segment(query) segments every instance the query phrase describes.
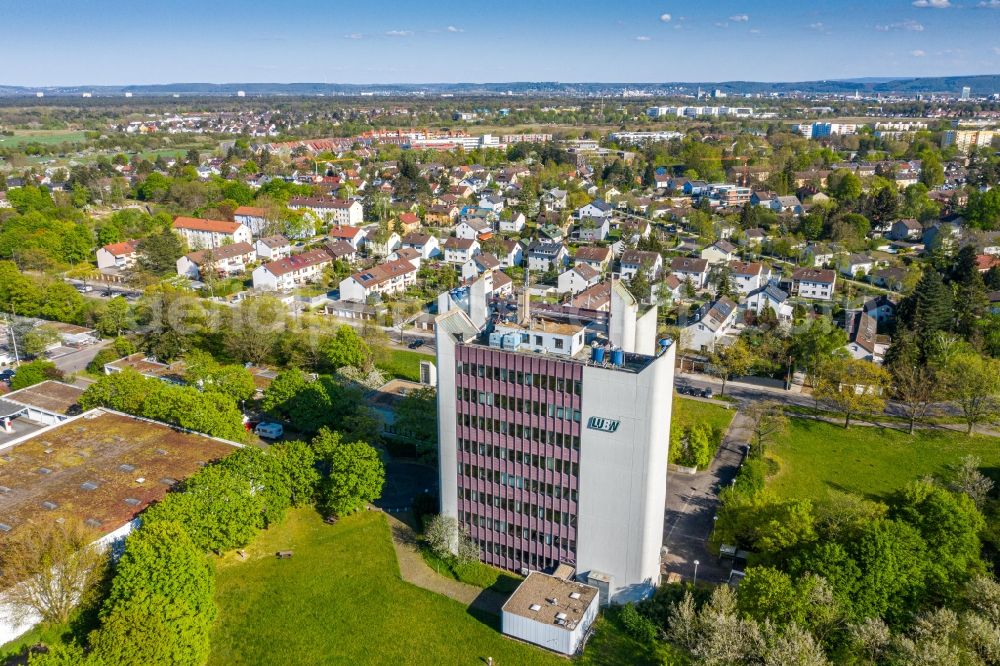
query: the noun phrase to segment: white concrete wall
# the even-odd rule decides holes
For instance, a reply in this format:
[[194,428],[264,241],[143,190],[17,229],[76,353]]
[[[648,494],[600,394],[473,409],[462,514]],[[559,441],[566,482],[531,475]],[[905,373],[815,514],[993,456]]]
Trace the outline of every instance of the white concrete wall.
[[[577,545],[577,572],[581,577],[594,570],[612,576],[610,595],[613,603],[623,603],[647,597],[654,591],[660,580],[660,552],[663,536],[672,391],[676,344],[672,346],[638,374],[589,366],[584,369],[583,380]],[[613,433],[587,428],[590,417],[619,420],[618,429]]]
[[439,475],[440,489],[440,514],[458,519],[457,465],[456,400],[455,369],[456,365],[455,350],[455,343],[452,337],[439,326],[436,332],[436,340],[438,376],[437,396],[438,406]]

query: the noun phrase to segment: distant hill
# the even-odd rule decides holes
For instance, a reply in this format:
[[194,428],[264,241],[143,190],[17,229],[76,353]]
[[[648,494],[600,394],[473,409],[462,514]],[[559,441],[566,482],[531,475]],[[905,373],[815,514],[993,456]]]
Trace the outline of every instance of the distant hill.
[[379,95],[409,95],[430,94],[481,95],[527,94],[580,96],[585,95],[613,95],[628,90],[641,90],[664,95],[695,91],[699,87],[706,91],[718,89],[729,94],[750,93],[850,93],[856,91],[863,93],[958,93],[963,86],[969,86],[975,94],[991,94],[1000,91],[1000,75],[959,76],[905,78],[869,77],[852,79],[791,82],[726,81],[720,82],[628,82],[612,83],[512,82],[478,83],[370,84],[296,83],[178,83],[145,85],[32,87],[0,85],[0,97],[31,96],[41,91],[47,96],[78,96],[85,92],[98,96],[119,96],[128,92],[138,96],[232,96],[243,90],[247,96],[297,96],[374,94]]

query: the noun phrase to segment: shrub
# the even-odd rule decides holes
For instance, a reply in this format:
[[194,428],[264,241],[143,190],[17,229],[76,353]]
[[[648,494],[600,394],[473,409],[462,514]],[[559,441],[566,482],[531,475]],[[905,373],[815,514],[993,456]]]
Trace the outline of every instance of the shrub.
[[629,603],[622,607],[619,617],[621,623],[627,633],[637,640],[648,643],[652,642],[657,638],[658,632],[658,628],[650,619],[639,612],[634,604]]

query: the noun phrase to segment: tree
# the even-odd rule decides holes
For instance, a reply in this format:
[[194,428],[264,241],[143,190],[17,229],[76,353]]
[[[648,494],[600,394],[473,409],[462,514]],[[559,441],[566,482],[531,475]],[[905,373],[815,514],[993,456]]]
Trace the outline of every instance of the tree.
[[61,339],[60,332],[50,325],[43,324],[35,327],[25,335],[23,340],[24,346],[24,352],[32,356],[38,356],[54,345],[57,345]]
[[751,451],[757,456],[763,456],[765,447],[776,438],[787,431],[789,420],[785,415],[783,406],[779,402],[771,400],[754,401],[742,410],[744,417],[749,420]]
[[17,390],[31,386],[49,380],[61,380],[63,376],[54,363],[46,360],[35,360],[28,363],[24,363],[18,366],[15,376],[11,380],[10,385],[12,390]]
[[806,597],[788,574],[771,567],[750,566],[746,569],[744,578],[740,583],[739,592],[737,596],[737,606],[742,613],[759,621],[769,620],[777,626],[782,627],[792,623],[803,624],[806,613]]
[[97,325],[97,329],[101,334],[119,336],[134,326],[130,305],[124,297],[116,296],[108,301],[105,308],[99,317]]
[[60,522],[47,520],[24,525],[5,542],[0,554],[0,585],[4,590],[5,601],[13,620],[18,623],[36,616],[49,623],[60,624],[67,622],[74,608],[94,595],[106,559],[102,549],[92,545],[97,536],[77,521],[67,520]]
[[418,452],[429,453],[436,451],[437,445],[437,411],[436,390],[430,386],[409,392],[398,405],[394,425],[397,434],[412,438],[418,442]]
[[162,501],[150,507],[144,514],[144,524],[153,524],[165,521],[174,521],[183,525],[195,546],[204,551],[222,552],[246,545],[263,525],[264,505],[262,496],[255,493],[252,484],[245,479],[217,465],[210,465],[203,468],[185,482],[180,492],[169,493]]
[[279,373],[264,392],[261,408],[267,413],[275,416],[288,418],[292,404],[297,395],[304,390],[309,383],[309,379],[303,371],[293,368]]
[[219,461],[218,465],[231,474],[247,482],[261,501],[262,509],[262,521],[260,527],[266,528],[281,521],[291,503],[292,489],[288,470],[282,460],[271,452],[255,447],[244,447]]
[[320,479],[320,475],[317,469],[317,457],[313,448],[304,442],[295,440],[276,442],[270,450],[282,468],[288,480],[289,498],[292,506],[303,506],[313,501]]
[[828,361],[835,358],[846,356],[847,334],[841,329],[835,326],[828,317],[819,317],[797,326],[791,337],[790,352],[799,365],[804,368],[809,381],[815,385],[821,367]]
[[938,380],[933,370],[925,366],[912,365],[904,361],[894,364],[891,368],[893,395],[896,401],[902,405],[909,423],[909,434],[913,435],[916,422],[925,418],[941,396],[941,391]]
[[874,363],[857,359],[836,359],[828,363],[822,368],[815,392],[818,399],[830,402],[834,408],[845,416],[845,429],[849,428],[851,418],[860,413],[879,413],[885,408],[886,400],[885,394],[889,387],[889,375],[887,371]]
[[[385,478],[385,470],[377,450],[362,441],[332,445],[321,457],[321,461],[328,471],[327,478],[323,481],[320,493],[320,510],[327,515],[343,516],[358,510],[368,503],[380,497]],[[320,438],[325,435],[321,431]]]
[[982,509],[994,485],[993,480],[983,474],[979,470],[981,463],[981,459],[971,454],[963,457],[957,465],[953,466],[951,477],[949,481],[949,488],[954,492],[964,494],[970,498],[978,509]]
[[165,521],[144,525],[128,538],[107,598],[101,613],[102,625],[91,637],[94,654],[108,663],[129,666],[162,663],[194,666],[205,662],[209,653],[211,628],[217,613],[213,598],[214,577],[211,565],[192,541],[184,527],[176,522]]
[[180,237],[173,232],[171,228],[165,227],[160,232],[141,239],[137,245],[138,262],[141,268],[155,275],[162,276],[176,273],[176,261],[185,253]]
[[244,299],[233,312],[229,324],[224,333],[225,344],[228,351],[240,360],[258,365],[263,364],[270,356],[278,339],[278,331],[282,328],[284,321],[283,314],[285,310],[279,300],[269,296],[261,296],[254,298]]
[[952,293],[936,270],[926,270],[922,275],[909,299],[912,299],[912,327],[916,332],[920,341],[922,349],[926,349],[927,344],[931,337],[939,331],[949,331],[954,317]]
[[884,617],[892,624],[903,619],[918,607],[925,590],[927,556],[926,545],[915,527],[897,520],[879,519],[865,524],[855,538],[844,545],[861,572],[853,601],[855,617]]
[[985,358],[973,352],[964,352],[954,356],[942,366],[941,375],[947,396],[959,405],[967,425],[967,433],[971,434],[975,425],[993,419],[1000,409],[1000,360]]
[[857,200],[860,196],[862,192],[862,184],[860,178],[854,173],[845,169],[841,169],[833,172],[828,178],[830,193],[837,199],[842,202],[848,202]]
[[340,325],[334,335],[329,337],[321,343],[321,352],[326,362],[330,367],[335,369],[347,366],[361,368],[365,366],[371,353],[369,347],[352,326],[346,325]]
[[724,395],[727,382],[732,375],[740,376],[749,372],[755,360],[753,352],[743,338],[739,338],[729,346],[719,346],[709,355],[709,361],[714,371],[722,381],[721,395]]
[[447,561],[453,559],[461,564],[477,560],[480,555],[478,546],[465,529],[459,525],[458,521],[454,517],[438,514],[429,520],[422,536],[424,541],[435,555]]

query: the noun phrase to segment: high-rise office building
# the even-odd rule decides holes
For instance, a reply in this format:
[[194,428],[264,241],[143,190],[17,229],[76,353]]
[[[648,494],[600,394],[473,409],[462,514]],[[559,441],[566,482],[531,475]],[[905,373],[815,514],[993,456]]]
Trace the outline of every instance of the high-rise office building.
[[960,98],[962,100],[969,100],[971,95],[971,88],[968,86],[962,86]]
[[577,579],[600,588],[602,600],[620,603],[648,596],[659,584],[675,348],[671,341],[656,342],[656,307],[640,315],[640,306],[621,283],[613,284],[611,311],[592,318],[558,310],[531,314],[526,300],[514,316],[494,313],[489,317],[455,308],[437,318],[437,338],[441,513],[456,518],[475,540],[486,563],[512,570],[551,570],[562,563],[575,568]]

